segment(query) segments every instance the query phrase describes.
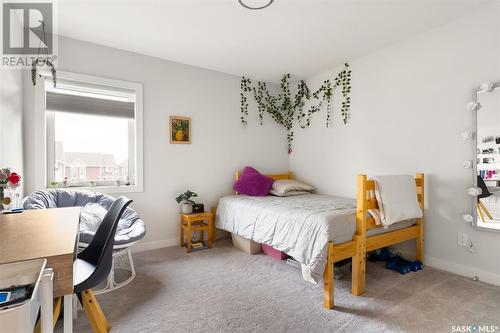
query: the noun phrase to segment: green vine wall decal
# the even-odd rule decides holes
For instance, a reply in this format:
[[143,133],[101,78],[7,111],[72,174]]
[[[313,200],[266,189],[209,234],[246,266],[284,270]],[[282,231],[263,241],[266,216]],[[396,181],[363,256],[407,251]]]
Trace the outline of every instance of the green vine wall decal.
[[[292,145],[294,136],[293,127],[293,121],[297,120],[300,127],[305,128],[310,126],[312,115],[322,110],[326,102],[326,127],[330,127],[332,119],[333,95],[335,89],[341,87],[342,103],[341,110],[341,117],[345,125],[348,121],[350,113],[351,71],[347,62],[332,82],[328,79],[324,81],[320,87],[312,93],[310,89],[303,80],[299,82],[294,96],[293,97],[290,88],[290,74],[284,74],[280,83],[281,92],[276,96],[269,93],[266,83],[258,81],[256,85],[252,85],[252,81],[248,78],[242,76],[241,83],[241,113],[240,120],[245,127],[248,123],[247,119],[249,106],[247,94],[252,93],[257,105],[259,124],[263,125],[264,112],[269,113],[273,120],[278,124],[284,127],[287,131],[288,153],[292,153]],[[312,98],[316,101],[305,112],[304,105]]]

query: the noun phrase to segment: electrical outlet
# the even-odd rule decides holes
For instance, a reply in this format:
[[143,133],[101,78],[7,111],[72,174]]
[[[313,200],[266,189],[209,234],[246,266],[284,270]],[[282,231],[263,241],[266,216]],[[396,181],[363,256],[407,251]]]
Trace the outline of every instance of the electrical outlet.
[[468,247],[469,245],[468,239],[468,235],[464,233],[460,232],[458,232],[457,237],[457,242],[458,246]]

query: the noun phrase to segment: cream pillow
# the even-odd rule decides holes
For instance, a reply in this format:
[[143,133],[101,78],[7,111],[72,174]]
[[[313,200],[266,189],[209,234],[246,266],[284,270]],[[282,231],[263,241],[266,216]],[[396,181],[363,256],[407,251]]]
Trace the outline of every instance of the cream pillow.
[[273,184],[270,193],[274,194],[275,195],[283,195],[293,191],[304,191],[309,192],[314,190],[314,187],[296,180],[276,180]]
[[304,194],[308,194],[310,192],[304,191],[290,191],[286,193],[282,194],[281,194],[278,192],[271,189],[269,193],[270,194],[275,196],[284,197],[300,195]]

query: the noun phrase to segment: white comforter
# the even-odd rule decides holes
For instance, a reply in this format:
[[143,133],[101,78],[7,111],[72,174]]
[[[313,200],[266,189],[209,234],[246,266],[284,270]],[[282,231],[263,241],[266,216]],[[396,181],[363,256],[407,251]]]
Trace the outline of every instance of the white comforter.
[[274,196],[260,197],[253,197],[240,195],[227,196],[220,199],[216,217],[216,227],[225,230],[256,242],[266,244],[286,253],[294,258],[302,264],[304,278],[317,282],[322,278],[326,263],[328,242],[340,243],[351,240],[355,230],[356,200],[323,195],[307,194],[289,197],[278,197]]

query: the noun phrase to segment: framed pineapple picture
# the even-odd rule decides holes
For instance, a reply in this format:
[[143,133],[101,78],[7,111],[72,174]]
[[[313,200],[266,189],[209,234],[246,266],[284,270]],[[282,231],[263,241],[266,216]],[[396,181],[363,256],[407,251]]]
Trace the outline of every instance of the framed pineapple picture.
[[170,143],[181,144],[191,144],[191,117],[171,116],[169,117],[170,129]]

